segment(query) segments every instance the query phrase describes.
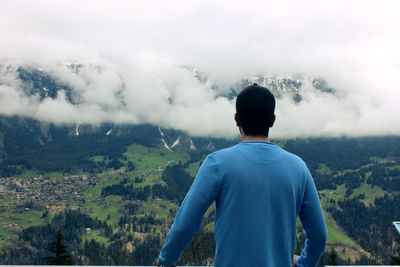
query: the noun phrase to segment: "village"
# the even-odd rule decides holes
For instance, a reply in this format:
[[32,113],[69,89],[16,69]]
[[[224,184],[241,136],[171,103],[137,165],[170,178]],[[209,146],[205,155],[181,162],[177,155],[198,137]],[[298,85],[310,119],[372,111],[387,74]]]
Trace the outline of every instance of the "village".
[[41,210],[45,208],[51,211],[59,211],[63,210],[65,206],[73,204],[78,205],[84,203],[84,193],[87,188],[94,186],[98,183],[99,179],[97,176],[93,175],[89,176],[83,175],[64,176],[58,179],[50,179],[45,176],[42,175],[38,176],[25,177],[22,179],[15,177],[6,177],[0,179],[0,211],[12,211],[16,212],[21,210],[25,211],[29,211],[32,209],[37,209]]

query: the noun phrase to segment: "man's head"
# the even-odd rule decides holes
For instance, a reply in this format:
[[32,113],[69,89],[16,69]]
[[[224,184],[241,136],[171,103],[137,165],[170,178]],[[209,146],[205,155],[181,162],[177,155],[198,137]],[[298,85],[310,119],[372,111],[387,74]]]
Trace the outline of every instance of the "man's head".
[[245,135],[256,136],[268,136],[269,128],[273,126],[275,119],[275,96],[266,88],[253,84],[239,93],[236,100],[236,109],[235,120],[238,127],[240,127]]

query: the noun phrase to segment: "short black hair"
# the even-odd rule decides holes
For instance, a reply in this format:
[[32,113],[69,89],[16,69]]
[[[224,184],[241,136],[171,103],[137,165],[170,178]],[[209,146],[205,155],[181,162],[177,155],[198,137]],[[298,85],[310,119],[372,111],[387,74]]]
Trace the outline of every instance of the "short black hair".
[[261,135],[268,136],[269,129],[273,124],[274,120],[275,102],[275,98],[273,94],[266,88],[259,85],[255,83],[241,91],[237,97],[236,102],[236,113],[239,118],[241,125],[243,130],[246,135],[259,136]]

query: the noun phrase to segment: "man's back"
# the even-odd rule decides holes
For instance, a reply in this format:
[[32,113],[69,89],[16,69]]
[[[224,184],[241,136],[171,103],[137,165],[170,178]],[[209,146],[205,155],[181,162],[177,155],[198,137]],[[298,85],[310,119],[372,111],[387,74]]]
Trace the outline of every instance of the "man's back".
[[296,229],[296,217],[300,209],[304,193],[307,175],[305,166],[299,158],[286,152],[273,144],[258,142],[243,142],[233,147],[214,154],[221,171],[221,189],[217,204],[215,232],[218,247],[216,258],[216,266],[234,266],[231,264],[240,262],[239,266],[290,266],[294,249]]
[[291,266],[296,235],[296,218],[299,213],[311,244],[306,244],[306,249],[299,261],[299,266],[312,266],[317,260],[324,246],[326,237],[326,228],[316,190],[310,174],[304,162],[296,156],[287,152],[273,144],[265,142],[242,142],[232,147],[218,151],[209,155],[200,168],[197,176],[177,215],[159,259],[168,264],[174,263],[179,255],[199,226],[201,218],[209,205],[215,200],[216,204],[215,234],[217,246],[215,262],[216,267],[231,266]]

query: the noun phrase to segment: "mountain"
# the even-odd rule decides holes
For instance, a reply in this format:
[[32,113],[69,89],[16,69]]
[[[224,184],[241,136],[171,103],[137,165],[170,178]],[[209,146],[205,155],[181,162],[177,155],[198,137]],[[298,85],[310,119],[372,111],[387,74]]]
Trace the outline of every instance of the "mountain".
[[200,82],[208,85],[215,90],[228,92],[219,94],[221,96],[231,99],[235,98],[242,89],[254,83],[267,88],[278,98],[288,95],[292,97],[295,102],[301,102],[303,97],[302,96],[305,92],[306,88],[317,91],[321,93],[334,94],[338,91],[328,85],[330,84],[322,77],[312,77],[305,75],[286,75],[259,74],[251,77],[241,79],[235,83],[232,87],[227,90],[219,87],[209,79],[208,75],[193,67],[187,66],[181,66],[181,68],[188,71]]
[[[32,118],[9,115],[0,117],[0,264],[43,264],[49,246],[53,241],[58,230],[63,230],[71,254],[77,264],[105,265],[148,265],[156,257],[171,222],[202,161],[208,153],[234,144],[239,140],[229,140],[192,136],[184,132],[148,124],[128,125],[105,123],[95,125],[74,123],[61,125],[36,120]],[[354,263],[367,264],[389,264],[392,255],[399,253],[400,238],[390,224],[400,217],[400,136],[357,138],[325,138],[272,140],[285,149],[302,157],[309,167],[319,191],[329,230],[328,246],[341,255],[336,260],[344,264]],[[337,93],[325,80],[316,78],[262,75],[240,80],[230,88],[218,88],[206,75],[191,67],[182,67],[197,79],[225,97],[234,98],[243,86],[256,82],[271,89],[277,97],[288,95],[299,101],[306,90],[317,90],[324,95]],[[72,105],[80,105],[80,92],[63,83],[50,73],[38,67],[3,65],[0,72],[0,84],[11,85],[16,81],[26,97],[35,97],[40,101],[56,97],[61,91]],[[212,207],[206,214],[200,231],[181,259],[181,263],[203,265],[214,255],[215,247],[212,231],[214,216]],[[102,67],[78,63],[68,63],[67,67],[73,75],[82,75],[88,67],[101,75]],[[301,248],[304,235],[299,225],[297,251]],[[332,255],[328,251],[320,264],[329,264]]]
[[[74,136],[85,139],[92,138],[96,139],[106,135],[111,137],[128,138],[137,126],[115,125],[107,123],[93,125],[72,123],[56,126],[45,121],[38,121],[32,118],[8,115],[9,116],[0,116],[0,156],[8,154],[9,146],[4,147],[2,140],[6,134],[10,140],[16,139],[13,149],[17,148],[19,144],[24,144],[24,147],[31,147],[37,145],[42,145],[52,141],[55,135],[59,138],[70,137]],[[8,62],[0,65],[0,85],[20,88],[17,93],[29,98],[33,98],[41,102],[47,99],[55,99],[60,94],[64,94],[67,102],[78,107],[82,102],[83,92],[60,79],[55,73],[33,65],[24,65]],[[239,93],[241,89],[255,82],[270,89],[278,98],[288,94],[296,102],[300,102],[306,88],[313,88],[323,93],[335,94],[335,90],[329,87],[327,82],[323,79],[297,76],[293,77],[286,75],[279,76],[267,75],[257,75],[253,77],[241,79],[229,88],[220,88],[204,73],[195,68],[188,66],[179,66],[183,70],[189,72],[193,77],[216,92],[216,97],[223,96],[232,99]],[[197,150],[211,150],[215,148],[213,141],[206,138],[193,138],[182,132],[169,130],[168,135],[164,137],[160,128],[158,136],[153,128],[152,134],[141,139],[150,139],[145,143],[150,145],[160,144],[167,149],[184,151]],[[105,71],[105,67],[97,65],[74,62],[58,63],[67,69],[70,75],[75,75],[84,81],[87,72],[94,72],[100,75]],[[122,96],[117,96],[122,107],[124,103]],[[122,91],[124,83],[123,78],[119,77]],[[66,133],[65,137],[61,137],[60,132]],[[17,132],[15,137],[13,131]]]
[[[233,142],[220,139],[200,138],[192,137],[180,131],[159,128],[159,127],[145,124],[129,126],[106,124],[98,126],[84,125],[59,126],[41,122],[31,119],[14,116],[15,117],[0,117],[0,176],[18,175],[20,167],[36,168],[42,170],[57,170],[87,168],[94,165],[87,159],[94,155],[120,155],[129,144],[136,143],[148,147],[159,147],[171,152],[192,153],[199,153],[210,152],[216,148],[220,148]],[[46,162],[52,158],[51,162]]]
[[[336,90],[330,87],[328,83],[324,78],[318,77],[311,77],[304,75],[278,75],[261,74],[243,78],[234,83],[231,88],[221,88],[208,77],[208,75],[191,66],[180,66],[180,69],[188,72],[201,83],[207,85],[213,90],[217,92],[217,96],[222,96],[230,98],[234,98],[244,87],[256,83],[269,89],[274,93],[276,97],[281,97],[284,95],[291,95],[296,102],[300,102],[306,88],[329,94],[335,94]],[[29,97],[36,96],[42,101],[47,98],[56,98],[58,93],[63,92],[70,103],[75,104],[80,104],[82,93],[59,79],[57,75],[40,67],[36,67],[32,65],[19,65],[11,62],[0,64],[0,84],[11,85],[16,82],[21,86],[25,95]],[[58,63],[64,66],[72,74],[76,75],[85,80],[85,73],[91,71],[101,75],[107,68],[99,65],[87,64],[76,62],[69,62],[67,63]],[[120,76],[121,82],[121,88],[124,83],[122,76]]]

